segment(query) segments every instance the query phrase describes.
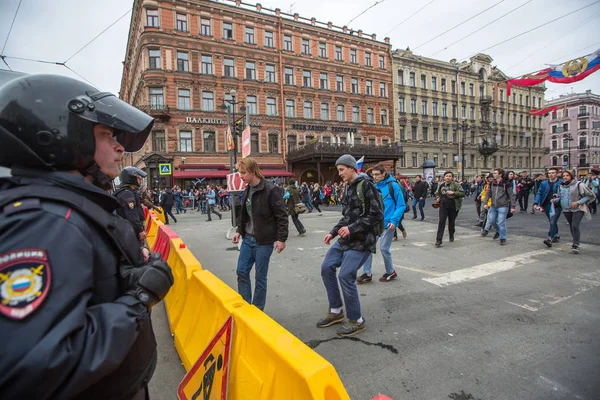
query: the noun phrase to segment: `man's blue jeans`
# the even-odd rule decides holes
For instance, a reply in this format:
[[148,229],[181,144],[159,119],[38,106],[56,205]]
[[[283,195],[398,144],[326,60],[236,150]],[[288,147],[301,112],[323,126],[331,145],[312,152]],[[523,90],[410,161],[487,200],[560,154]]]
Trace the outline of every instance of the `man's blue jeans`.
[[424,218],[424,213],[425,199],[419,200],[418,198],[414,198],[412,201],[412,206],[414,217],[415,218],[417,218],[417,213],[416,206],[418,202],[421,218]]
[[488,217],[486,225],[484,229],[489,232],[490,227],[493,225],[499,234],[500,239],[506,239],[507,232],[506,227],[506,217],[509,211],[509,207],[502,207],[498,208],[491,206],[488,211]]
[[[338,242],[336,241],[327,252],[324,260],[321,266],[321,274],[327,293],[330,308],[341,308],[345,303],[348,319],[356,321],[361,317],[360,302],[356,284],[357,272],[367,259],[371,251],[364,251],[350,250],[342,251]],[[336,277],[336,271],[338,267],[340,268],[339,277]],[[344,302],[343,304],[340,292],[340,286],[341,286]]]
[[[266,301],[267,283],[267,275],[270,258],[274,248],[274,243],[262,245],[258,245],[254,236],[249,235],[245,235],[241,247],[237,265],[238,287],[238,291],[244,300],[262,310],[264,310]],[[251,286],[250,275],[253,265],[256,265],[255,277],[256,283],[254,297],[252,297],[252,290]]]
[[[393,266],[391,250],[390,249],[393,237],[394,237],[394,230],[390,230],[386,229],[379,238],[380,242],[380,248],[384,261],[385,269],[387,274],[391,274],[394,270]],[[369,256],[363,266],[363,272],[366,274],[371,275],[373,254],[370,252]]]
[[548,238],[552,239],[557,236],[558,232],[558,226],[557,224],[561,214],[562,210],[560,207],[555,207],[555,213],[551,218],[550,213],[551,206],[549,204],[544,210],[544,212],[548,219],[550,223],[550,228],[548,234]]

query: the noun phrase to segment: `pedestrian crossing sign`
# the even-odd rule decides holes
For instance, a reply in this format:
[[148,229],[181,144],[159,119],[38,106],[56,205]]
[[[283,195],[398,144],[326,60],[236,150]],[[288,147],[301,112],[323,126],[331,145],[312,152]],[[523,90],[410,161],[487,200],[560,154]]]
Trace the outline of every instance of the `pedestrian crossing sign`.
[[172,175],[172,169],[171,164],[159,164],[159,175]]

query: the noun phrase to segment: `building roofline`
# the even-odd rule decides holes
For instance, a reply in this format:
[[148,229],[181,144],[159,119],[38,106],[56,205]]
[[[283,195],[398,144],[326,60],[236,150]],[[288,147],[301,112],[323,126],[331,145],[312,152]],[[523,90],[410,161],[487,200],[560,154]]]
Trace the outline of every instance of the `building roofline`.
[[364,34],[362,30],[357,30],[351,29],[347,26],[341,26],[335,25],[331,22],[326,23],[312,18],[301,17],[298,13],[291,14],[283,12],[280,8],[271,9],[264,7],[259,3],[253,4],[248,3],[238,0],[221,0],[218,2],[214,0],[207,0],[210,2],[228,7],[232,7],[242,9],[258,15],[266,15],[270,17],[281,18],[289,22],[294,22],[312,27],[334,32],[338,34],[344,34],[354,38],[377,43],[382,45],[391,46],[389,37],[384,38],[384,41],[376,40],[376,33],[370,34]]
[[600,95],[590,92],[592,91],[587,92],[580,93],[572,93],[564,95],[560,95],[560,97],[546,101],[546,105],[550,106],[551,105],[555,105],[567,103],[572,102],[580,102],[583,100],[587,100],[600,102]]

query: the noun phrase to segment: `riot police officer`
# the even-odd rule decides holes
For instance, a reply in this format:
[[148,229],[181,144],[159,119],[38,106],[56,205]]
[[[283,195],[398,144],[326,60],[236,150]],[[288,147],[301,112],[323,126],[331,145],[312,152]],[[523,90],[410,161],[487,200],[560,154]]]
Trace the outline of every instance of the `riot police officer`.
[[134,399],[147,397],[146,387],[157,363],[156,343],[150,319],[150,308],[165,296],[174,281],[169,266],[153,254],[148,264],[143,263],[138,241],[131,224],[113,213],[118,201],[106,192],[117,175],[123,152],[136,152],[142,147],[153,125],[153,119],[109,93],[100,93],[92,86],[67,77],[48,75],[30,75],[13,80],[0,88],[0,166],[11,167],[13,177],[0,179],[0,344],[0,391],[2,398],[19,399],[31,398]]
[[131,222],[135,232],[138,236],[140,241],[144,241],[146,234],[144,227],[144,213],[141,204],[140,195],[138,191],[141,186],[143,180],[147,175],[145,172],[132,166],[123,169],[120,174],[120,184],[113,194],[119,201],[119,206],[117,209],[117,214]]

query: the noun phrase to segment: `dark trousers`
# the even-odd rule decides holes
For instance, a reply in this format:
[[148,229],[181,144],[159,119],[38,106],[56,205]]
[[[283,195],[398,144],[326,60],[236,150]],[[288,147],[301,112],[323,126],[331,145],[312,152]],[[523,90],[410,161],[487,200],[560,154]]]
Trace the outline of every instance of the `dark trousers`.
[[481,201],[475,200],[477,214],[479,219],[481,216]]
[[580,223],[584,216],[584,211],[577,211],[573,212],[562,212],[568,222],[569,226],[572,236],[573,240],[573,244],[578,245],[580,244]]
[[437,234],[436,239],[437,242],[441,242],[444,234],[446,223],[446,219],[448,219],[448,226],[449,236],[452,240],[454,238],[455,228],[455,221],[458,215],[458,211],[452,208],[439,207],[439,217]]
[[528,207],[529,193],[531,192],[527,191],[520,191],[518,195],[518,200],[521,211],[522,210],[526,211]]
[[207,211],[208,221],[211,221],[211,213],[215,214],[216,215],[220,217],[218,218],[222,218],[222,214],[215,210],[215,204],[211,204],[207,205]]
[[165,214],[165,223],[168,224],[169,224],[169,220],[168,216],[170,215],[172,219],[173,217],[174,222],[177,222],[177,220],[173,214],[172,211],[173,206],[163,206],[163,210],[165,211],[164,216]]
[[296,229],[297,229],[298,233],[302,233],[305,232],[305,229],[299,218],[297,214],[295,215],[291,215],[292,220]]

